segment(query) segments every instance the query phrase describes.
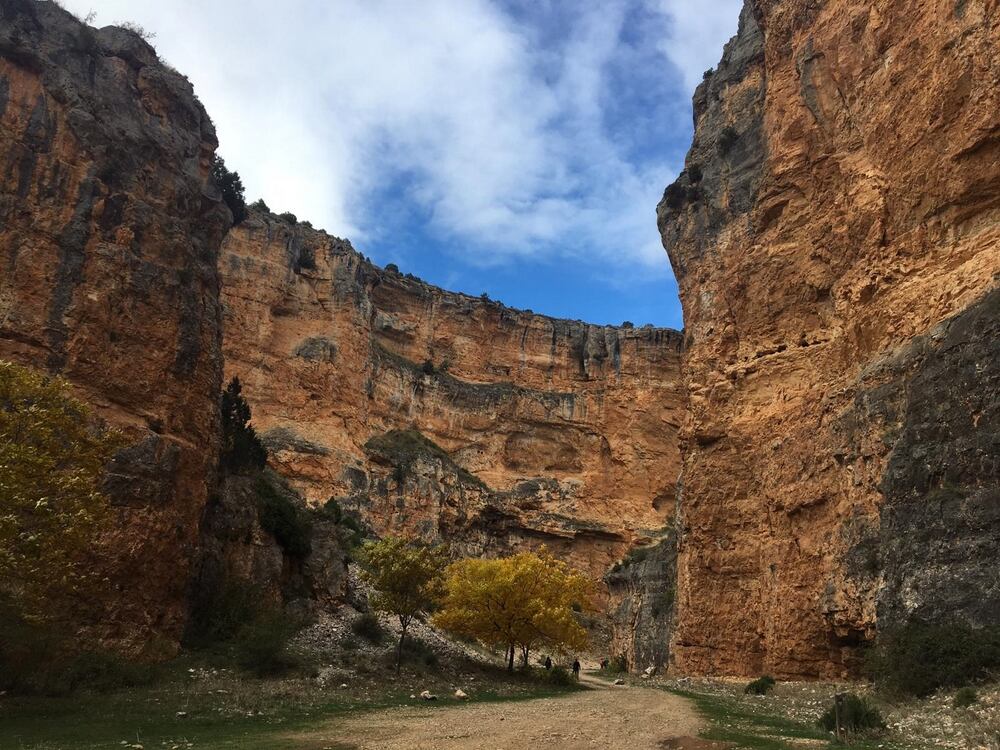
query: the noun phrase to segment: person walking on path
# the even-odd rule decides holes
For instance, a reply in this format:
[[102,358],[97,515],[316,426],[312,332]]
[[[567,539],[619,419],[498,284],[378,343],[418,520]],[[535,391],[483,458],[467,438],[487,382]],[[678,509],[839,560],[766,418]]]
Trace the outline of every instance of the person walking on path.
[[575,679],[579,682],[580,670],[580,663],[578,659],[574,659],[572,667],[572,671]]

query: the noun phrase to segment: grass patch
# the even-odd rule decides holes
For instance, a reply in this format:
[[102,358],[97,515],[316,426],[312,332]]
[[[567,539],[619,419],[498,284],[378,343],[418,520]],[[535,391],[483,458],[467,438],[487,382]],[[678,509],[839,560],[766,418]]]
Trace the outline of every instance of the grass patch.
[[670,690],[675,694],[692,701],[710,726],[701,734],[704,739],[734,743],[737,748],[746,748],[754,750],[799,750],[802,745],[796,742],[803,740],[819,740],[827,742],[815,746],[835,748],[842,750],[870,750],[878,747],[884,750],[894,750],[895,746],[884,739],[853,741],[847,744],[837,744],[830,734],[817,727],[782,717],[756,711],[752,705],[730,698],[681,690]]
[[751,695],[766,695],[772,690],[776,683],[775,679],[769,675],[765,675],[752,681],[745,686],[744,690],[744,694]]
[[[281,750],[318,747],[314,739],[288,737],[341,717],[404,705],[418,705],[427,710],[467,705],[452,699],[450,685],[457,681],[453,674],[426,679],[427,687],[442,698],[430,704],[410,699],[411,688],[399,685],[397,679],[371,678],[365,683],[360,675],[348,679],[352,690],[323,689],[310,679],[260,680],[226,668],[213,673],[203,655],[188,654],[165,666],[156,684],[111,694],[83,693],[70,696],[7,698],[0,702],[0,746],[29,750],[94,750],[140,743],[147,748],[192,746],[220,750]],[[465,686],[471,697],[468,705],[485,702],[511,702],[573,694],[579,688],[538,684],[531,675],[509,674],[498,668],[469,665],[476,676],[475,684]]]

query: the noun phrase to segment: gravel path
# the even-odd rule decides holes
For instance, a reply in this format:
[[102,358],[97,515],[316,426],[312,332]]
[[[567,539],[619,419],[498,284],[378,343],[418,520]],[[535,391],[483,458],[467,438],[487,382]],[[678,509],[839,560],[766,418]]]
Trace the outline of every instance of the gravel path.
[[314,748],[358,748],[363,750],[509,750],[524,748],[532,750],[588,750],[592,748],[626,748],[630,750],[659,750],[663,748],[698,747],[698,743],[677,742],[678,738],[696,737],[703,724],[693,708],[686,700],[661,690],[635,687],[611,687],[601,683],[591,683],[595,689],[558,697],[519,702],[470,704],[441,707],[406,707],[366,713],[295,735],[295,746]]

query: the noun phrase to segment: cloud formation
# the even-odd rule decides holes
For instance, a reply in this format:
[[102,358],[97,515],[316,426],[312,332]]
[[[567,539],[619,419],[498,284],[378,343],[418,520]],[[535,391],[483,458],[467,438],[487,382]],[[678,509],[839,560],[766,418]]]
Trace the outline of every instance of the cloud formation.
[[262,196],[275,211],[289,210],[363,246],[405,245],[413,229],[461,262],[483,266],[524,258],[560,258],[632,266],[642,273],[668,273],[652,213],[664,187],[679,170],[690,138],[690,95],[703,70],[717,63],[723,42],[735,32],[740,0],[696,4],[681,0],[608,0],[596,4],[553,0],[377,0],[215,0],[66,0],[65,5],[78,14],[96,11],[98,26],[130,19],[157,34],[154,43],[163,58],[189,76],[216,123],[223,157],[242,174],[249,197]]

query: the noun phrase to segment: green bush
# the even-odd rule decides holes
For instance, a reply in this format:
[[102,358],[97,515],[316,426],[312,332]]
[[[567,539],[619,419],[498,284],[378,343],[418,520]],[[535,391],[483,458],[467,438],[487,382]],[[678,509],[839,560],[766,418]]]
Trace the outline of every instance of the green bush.
[[360,637],[373,644],[380,644],[385,640],[386,632],[382,626],[377,616],[370,612],[361,614],[352,621],[351,626],[351,632]]
[[[427,643],[417,638],[407,637],[403,643],[401,663],[419,666],[423,666],[433,669],[439,665],[439,657]],[[383,657],[384,664],[395,668],[396,662],[396,654],[393,649],[385,653]]]
[[151,684],[155,680],[157,671],[154,665],[131,661],[111,652],[99,650],[84,653],[77,656],[70,661],[64,673],[64,678],[69,689],[83,689],[99,692],[107,692]]
[[975,629],[964,623],[949,623],[933,625],[918,621],[913,621],[904,627],[880,634],[866,658],[866,673],[883,689],[889,692],[924,697],[943,687],[959,687],[988,676],[991,671],[1000,668],[1000,627]]
[[301,558],[307,556],[311,550],[312,525],[304,510],[296,506],[291,499],[282,493],[266,478],[262,477],[257,484],[258,515],[261,527],[275,538],[277,542],[288,555]]
[[970,687],[963,687],[957,691],[953,699],[952,704],[953,708],[959,709],[968,707],[978,702],[978,696],[975,690]]
[[288,616],[283,612],[276,610],[261,614],[253,621],[241,628],[236,637],[235,646],[240,665],[260,676],[272,676],[281,675],[299,664],[299,660],[289,652],[288,645],[291,638],[301,628],[301,622]]
[[571,686],[576,684],[576,681],[569,670],[562,666],[554,666],[550,669],[535,670],[534,674],[539,681],[545,684],[555,686]]
[[773,677],[766,675],[752,681],[745,686],[744,693],[748,695],[766,695],[772,690],[776,683]]
[[[850,734],[857,734],[884,730],[886,726],[879,710],[869,699],[850,693],[845,695],[840,710],[840,729]],[[831,706],[818,721],[818,725],[825,730],[832,732],[837,731],[837,711],[836,706]]]

